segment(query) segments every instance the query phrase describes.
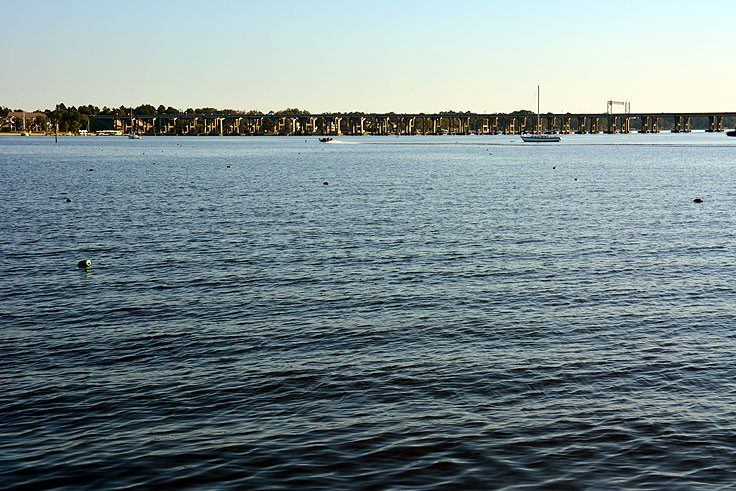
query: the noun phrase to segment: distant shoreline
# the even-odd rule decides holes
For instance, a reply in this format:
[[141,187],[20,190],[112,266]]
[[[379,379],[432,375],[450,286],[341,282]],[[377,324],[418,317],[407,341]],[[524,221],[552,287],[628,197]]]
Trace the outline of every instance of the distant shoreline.
[[[317,138],[327,136],[322,134],[304,135],[292,135],[272,134],[250,135],[174,135],[168,134],[154,135],[140,134],[142,138],[157,137],[169,137],[173,138],[188,137],[196,138],[201,137],[221,137],[238,138],[261,137],[287,137],[296,139],[307,138]],[[496,134],[444,134],[440,135],[426,134],[403,134],[399,136],[402,138],[417,137],[437,137],[441,138],[464,137],[491,137],[495,136],[504,137],[518,137],[518,134],[508,134],[498,133]],[[52,132],[32,132],[28,136],[45,136],[82,137],[127,138],[128,134],[116,135],[105,135],[69,133],[70,132],[56,134]],[[364,135],[328,135],[334,138],[346,137],[353,138],[360,138],[381,137],[385,138],[396,137],[396,135],[377,135],[366,134]],[[585,133],[584,136],[613,136],[627,134],[631,135],[640,134],[640,132],[631,131],[630,133],[609,133],[605,132],[593,133]],[[667,130],[645,133],[649,135],[687,134],[683,132],[678,133]],[[725,135],[725,131],[712,132],[702,129],[697,129],[686,133],[711,133],[718,134],[722,133]],[[0,137],[5,136],[23,136],[18,132],[0,132]],[[583,136],[578,134],[569,134],[568,137]],[[332,141],[337,144],[345,142]]]

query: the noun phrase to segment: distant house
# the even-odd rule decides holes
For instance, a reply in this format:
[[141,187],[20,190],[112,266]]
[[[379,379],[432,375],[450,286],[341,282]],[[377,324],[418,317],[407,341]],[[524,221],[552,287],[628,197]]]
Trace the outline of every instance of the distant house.
[[5,116],[0,118],[0,130],[7,131],[20,131],[22,128],[22,121],[25,113],[26,125],[29,130],[34,120],[39,117],[47,117],[43,112],[33,112],[13,111],[15,112],[10,112]]

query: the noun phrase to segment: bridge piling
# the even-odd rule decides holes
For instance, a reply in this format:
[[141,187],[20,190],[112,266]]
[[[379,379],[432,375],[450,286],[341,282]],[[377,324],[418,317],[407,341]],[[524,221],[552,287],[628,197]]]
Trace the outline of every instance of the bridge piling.
[[95,120],[103,121],[105,127],[121,131],[126,134],[132,132],[147,135],[314,135],[436,135],[443,134],[460,135],[477,134],[481,135],[494,134],[514,135],[529,131],[587,134],[597,134],[602,129],[607,133],[631,133],[632,119],[639,118],[635,130],[644,133],[658,133],[662,122],[674,133],[686,133],[691,131],[691,123],[694,117],[707,120],[706,132],[723,132],[724,117],[736,117],[736,113],[673,113],[601,114],[545,114],[538,125],[535,117],[528,114],[480,114],[474,115],[446,113],[438,114],[317,114],[313,115],[287,114],[256,115],[250,114],[203,114],[151,115],[109,115],[90,116]]

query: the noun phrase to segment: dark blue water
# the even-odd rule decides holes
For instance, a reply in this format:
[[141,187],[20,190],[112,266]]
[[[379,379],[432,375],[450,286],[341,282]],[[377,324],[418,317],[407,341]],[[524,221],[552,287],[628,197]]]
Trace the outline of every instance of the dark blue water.
[[[736,483],[736,143],[722,134],[686,134],[569,136],[561,145],[521,146],[514,137],[345,138],[341,141],[382,144],[321,144],[312,138],[83,138],[0,138],[0,488],[74,489],[137,488],[222,489],[725,489]],[[76,267],[81,258],[93,262],[89,271]]]

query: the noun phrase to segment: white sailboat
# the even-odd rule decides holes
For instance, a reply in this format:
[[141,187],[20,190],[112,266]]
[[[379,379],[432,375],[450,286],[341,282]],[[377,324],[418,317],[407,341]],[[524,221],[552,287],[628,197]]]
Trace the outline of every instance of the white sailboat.
[[536,133],[530,134],[522,134],[521,137],[524,142],[534,142],[538,143],[553,142],[560,142],[562,137],[558,134],[545,134],[541,133],[541,127],[540,104],[539,102],[540,98],[539,84],[538,86],[538,104]]
[[26,128],[26,124],[25,111],[23,111],[23,126],[22,130],[20,134],[22,136],[30,136],[30,132],[28,132]]

